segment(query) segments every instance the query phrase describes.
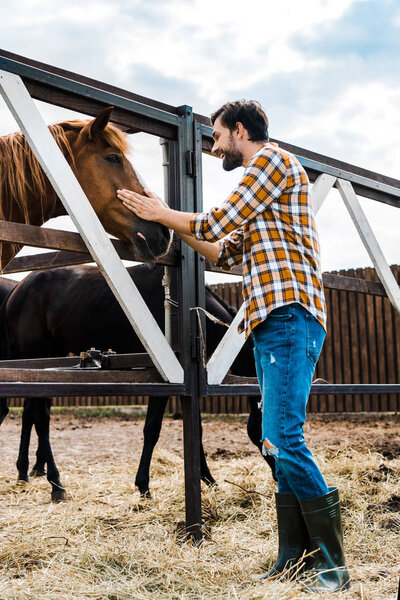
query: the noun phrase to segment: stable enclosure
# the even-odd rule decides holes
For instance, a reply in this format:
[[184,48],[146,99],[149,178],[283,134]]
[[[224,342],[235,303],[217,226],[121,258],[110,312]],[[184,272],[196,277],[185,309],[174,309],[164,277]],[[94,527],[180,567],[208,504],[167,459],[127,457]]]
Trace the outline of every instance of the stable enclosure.
[[[137,256],[120,242],[109,240],[72,175],[52,149],[52,139],[33,104],[32,97],[90,115],[97,115],[105,106],[115,106],[112,121],[129,133],[141,131],[162,138],[168,153],[168,171],[167,194],[172,208],[196,213],[202,210],[202,152],[211,152],[212,131],[207,118],[193,113],[189,106],[172,107],[96,81],[21,57],[0,50],[0,88],[80,233],[56,232],[28,225],[0,221],[0,240],[53,249],[57,252],[16,258],[5,268],[5,274],[96,261],[146,349],[148,353],[139,355],[110,355],[98,371],[43,370],[47,367],[66,367],[76,364],[76,358],[42,359],[0,363],[0,397],[49,396],[79,397],[88,396],[177,396],[181,399],[184,425],[186,519],[187,532],[197,540],[201,537],[199,397],[259,395],[259,389],[255,380],[233,377],[226,374],[244,342],[244,335],[237,334],[237,325],[242,317],[242,308],[206,366],[201,359],[206,316],[198,308],[205,308],[204,270],[217,270],[183,243],[177,252],[157,261],[171,269],[171,298],[179,305],[171,327],[172,337],[169,342],[152,321],[151,315],[128,276],[120,258],[137,260]],[[313,201],[317,212],[333,185],[338,189],[378,272],[382,285],[355,278],[324,274],[324,284],[327,289],[342,289],[367,293],[384,292],[400,315],[400,291],[358,202],[357,194],[400,208],[400,182],[284,143],[279,142],[282,147],[294,152],[307,171],[313,185]],[[312,395],[399,393],[400,383],[386,384],[313,384]]]

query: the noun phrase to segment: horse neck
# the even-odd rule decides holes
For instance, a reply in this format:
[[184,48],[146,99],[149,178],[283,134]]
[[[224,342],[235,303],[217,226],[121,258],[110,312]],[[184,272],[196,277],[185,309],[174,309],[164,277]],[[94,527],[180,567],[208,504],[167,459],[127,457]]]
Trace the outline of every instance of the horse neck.
[[[27,194],[27,201],[28,223],[30,224],[39,226],[52,218],[66,214],[66,211],[56,194],[50,182],[47,180],[44,194],[38,195],[34,193],[35,192]],[[21,214],[21,222],[26,222],[26,215]]]
[[[29,147],[20,131],[0,139],[0,153],[1,157],[0,168],[0,219],[10,221],[40,225],[51,218],[66,213],[55,192]],[[66,155],[67,151],[62,153]]]

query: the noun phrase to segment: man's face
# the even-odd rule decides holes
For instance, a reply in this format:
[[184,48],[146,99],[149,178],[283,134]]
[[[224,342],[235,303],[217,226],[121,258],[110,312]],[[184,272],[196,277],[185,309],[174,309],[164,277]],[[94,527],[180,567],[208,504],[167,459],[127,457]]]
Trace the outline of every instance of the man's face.
[[243,155],[238,147],[233,133],[226,127],[222,124],[219,116],[214,123],[213,132],[214,146],[213,144],[212,153],[223,159],[223,170],[230,171],[242,165],[243,163]]

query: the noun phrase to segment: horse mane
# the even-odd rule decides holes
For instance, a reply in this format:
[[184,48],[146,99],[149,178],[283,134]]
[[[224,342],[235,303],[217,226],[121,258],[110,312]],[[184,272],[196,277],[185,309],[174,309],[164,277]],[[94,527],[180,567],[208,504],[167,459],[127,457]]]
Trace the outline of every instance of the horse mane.
[[[47,218],[54,208],[57,201],[55,194],[49,198],[47,193],[48,187],[48,179],[23,135],[20,131],[0,137],[0,219],[13,221],[13,206],[18,207],[25,223],[29,223],[29,208],[28,199],[33,196],[40,202],[43,221]],[[74,131],[77,135],[91,120],[74,120],[57,123],[49,126],[50,132],[67,160],[73,165],[74,158],[68,133]],[[95,132],[94,141],[101,141],[125,154],[129,148],[126,134],[113,125],[109,124],[103,129]]]

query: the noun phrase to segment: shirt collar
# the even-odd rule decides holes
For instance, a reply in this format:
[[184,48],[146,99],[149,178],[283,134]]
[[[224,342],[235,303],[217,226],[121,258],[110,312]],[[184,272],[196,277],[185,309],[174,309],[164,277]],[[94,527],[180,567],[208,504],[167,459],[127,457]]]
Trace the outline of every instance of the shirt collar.
[[271,147],[275,149],[280,147],[279,146],[278,143],[269,141],[264,144],[263,145],[250,159],[247,164],[246,167],[251,163],[256,155],[264,149],[267,148]]

